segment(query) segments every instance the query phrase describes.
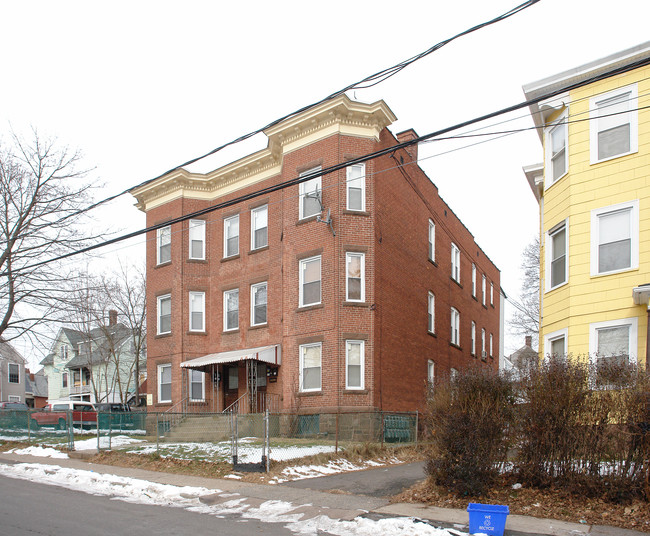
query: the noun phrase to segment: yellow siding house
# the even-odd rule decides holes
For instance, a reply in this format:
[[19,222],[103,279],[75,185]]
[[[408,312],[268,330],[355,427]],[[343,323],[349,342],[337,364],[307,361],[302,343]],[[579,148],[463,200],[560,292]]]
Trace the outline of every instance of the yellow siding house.
[[543,146],[543,164],[525,167],[524,172],[540,206],[540,306],[540,354],[586,356],[596,363],[601,359],[628,360],[643,366],[646,362],[650,285],[650,107],[650,41],[636,47],[524,86],[527,100],[540,99],[529,107]]

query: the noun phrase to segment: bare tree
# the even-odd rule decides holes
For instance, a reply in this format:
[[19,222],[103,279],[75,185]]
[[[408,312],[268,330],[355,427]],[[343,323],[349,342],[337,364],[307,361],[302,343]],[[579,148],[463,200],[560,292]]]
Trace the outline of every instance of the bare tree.
[[521,335],[531,335],[536,343],[539,335],[540,309],[540,239],[536,237],[532,242],[527,245],[522,254],[522,262],[521,266],[523,273],[522,285],[518,299],[509,299],[515,310],[509,322],[512,331]]
[[87,170],[79,169],[80,155],[58,145],[56,141],[42,138],[35,130],[30,141],[25,141],[14,133],[9,144],[0,144],[0,337],[11,339],[30,333],[40,324],[57,318],[60,301],[70,277],[60,262],[41,263],[47,260],[88,245],[100,237],[89,235],[88,228],[81,229],[81,224],[88,222],[85,210],[90,204],[92,184],[85,181]]

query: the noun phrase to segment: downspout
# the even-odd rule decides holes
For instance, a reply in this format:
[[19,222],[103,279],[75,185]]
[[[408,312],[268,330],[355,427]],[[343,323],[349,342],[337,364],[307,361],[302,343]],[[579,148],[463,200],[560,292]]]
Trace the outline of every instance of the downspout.
[[646,352],[645,367],[646,373],[650,372],[649,357],[650,359],[650,298],[647,305],[647,315],[646,338]]

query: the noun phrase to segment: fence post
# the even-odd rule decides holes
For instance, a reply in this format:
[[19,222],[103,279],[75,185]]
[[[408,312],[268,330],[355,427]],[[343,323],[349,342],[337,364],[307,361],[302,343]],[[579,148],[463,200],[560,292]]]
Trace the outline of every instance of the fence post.
[[418,442],[419,422],[419,410],[416,410],[415,429],[415,445],[417,448]]
[[72,412],[69,408],[67,411],[67,425],[69,445],[69,449],[74,451],[74,424],[72,416]]
[[29,410],[27,412],[27,421],[28,437],[28,441],[31,441],[31,414]]
[[337,411],[335,425],[336,432],[335,433],[335,453],[338,454],[339,434],[339,411]]
[[380,431],[381,439],[380,437],[381,445],[382,450],[384,446],[384,418],[383,411],[380,411]]
[[265,436],[266,468],[266,472],[268,473],[270,469],[270,416],[268,406],[265,412]]
[[[97,448],[98,454],[100,451],[100,440],[99,415],[100,414],[96,413],[96,423],[97,443]],[[81,425],[83,430],[84,417],[83,419],[83,412],[81,414],[81,418],[82,423]]]
[[156,452],[159,453],[159,437],[160,433],[159,426],[159,415],[157,411],[156,414],[156,426],[155,430],[156,440]]

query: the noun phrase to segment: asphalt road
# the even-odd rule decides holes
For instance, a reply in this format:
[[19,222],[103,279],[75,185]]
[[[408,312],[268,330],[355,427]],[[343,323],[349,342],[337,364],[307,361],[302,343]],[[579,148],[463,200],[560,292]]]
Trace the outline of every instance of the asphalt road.
[[307,489],[325,491],[337,491],[359,495],[364,495],[383,498],[395,495],[416,483],[426,478],[424,471],[424,462],[416,462],[407,464],[396,465],[333,475],[287,482],[280,485]]
[[217,534],[226,534],[230,536],[252,536],[258,534],[273,536],[285,536],[294,534],[279,523],[268,523],[244,519],[238,515],[221,518],[209,515],[190,512],[180,508],[135,504],[70,490],[60,487],[0,476],[0,536],[97,536],[137,534],[163,536],[176,536],[188,534],[195,536],[213,536]]

